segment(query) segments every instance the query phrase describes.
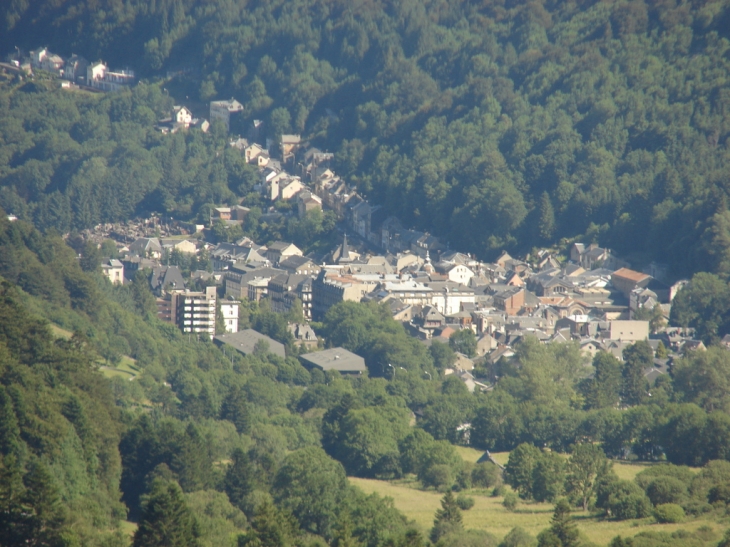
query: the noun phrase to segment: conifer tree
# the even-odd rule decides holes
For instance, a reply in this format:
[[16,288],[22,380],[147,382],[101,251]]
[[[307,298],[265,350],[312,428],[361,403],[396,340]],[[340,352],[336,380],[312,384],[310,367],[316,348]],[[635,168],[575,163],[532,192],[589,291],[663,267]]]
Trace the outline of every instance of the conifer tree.
[[186,504],[181,488],[175,483],[158,479],[153,482],[150,494],[137,530],[134,536],[133,547],[195,547],[199,546],[198,537],[198,525],[195,517]]
[[232,453],[232,462],[226,473],[224,481],[224,489],[231,503],[244,511],[244,501],[246,497],[253,489],[255,482],[252,465],[248,456],[242,449],[238,448]]
[[538,224],[540,238],[546,242],[551,242],[555,232],[555,215],[551,200],[547,192],[544,192],[540,198],[539,207],[540,218]]
[[234,424],[238,433],[247,434],[250,432],[250,414],[247,402],[245,396],[239,388],[235,387],[230,391],[221,408],[221,419],[230,421]]
[[430,538],[433,543],[437,542],[440,538],[449,533],[455,531],[459,531],[463,529],[463,521],[462,514],[451,491],[448,491],[441,500],[441,509],[437,510],[435,517],[434,526],[431,532]]
[[571,522],[570,511],[570,505],[567,500],[561,499],[556,504],[551,527],[538,535],[538,547],[576,547],[579,543],[579,533],[577,527]]
[[5,455],[12,454],[19,455],[20,447],[21,443],[19,426],[11,398],[7,392],[4,386],[0,385],[0,454]]

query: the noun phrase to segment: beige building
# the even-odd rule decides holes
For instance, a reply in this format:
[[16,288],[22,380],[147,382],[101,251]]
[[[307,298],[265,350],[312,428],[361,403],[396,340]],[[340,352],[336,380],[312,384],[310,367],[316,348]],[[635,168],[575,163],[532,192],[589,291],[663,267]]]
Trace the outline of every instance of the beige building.
[[101,265],[102,273],[114,284],[123,284],[124,280],[124,266],[121,261],[114,259],[110,259]]
[[609,338],[612,340],[616,340],[633,342],[648,339],[649,333],[649,321],[627,320],[625,321],[611,321],[609,324]]
[[348,301],[360,302],[364,295],[375,289],[378,284],[378,280],[362,280],[350,275],[342,275],[337,272],[322,270],[313,283],[312,318],[320,321],[331,307],[339,302]]

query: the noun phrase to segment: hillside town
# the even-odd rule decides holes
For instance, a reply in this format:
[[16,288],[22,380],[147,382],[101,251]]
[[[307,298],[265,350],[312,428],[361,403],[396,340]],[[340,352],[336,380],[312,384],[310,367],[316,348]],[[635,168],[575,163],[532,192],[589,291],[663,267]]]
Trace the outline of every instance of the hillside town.
[[[306,321],[321,321],[331,306],[343,301],[383,303],[410,334],[428,345],[435,343],[450,344],[463,329],[473,332],[476,343],[468,355],[460,352],[450,372],[458,374],[470,389],[488,389],[493,377],[475,377],[475,366],[494,375],[499,360],[514,355],[515,344],[528,335],[546,343],[576,341],[587,358],[604,349],[622,360],[623,350],[638,340],[648,340],[657,355],[653,367],[644,372],[650,382],[668,371],[673,357],[690,350],[703,350],[703,342],[694,339],[692,329],[667,328],[673,297],[685,282],[665,285],[662,265],[652,264],[644,271],[637,271],[610,250],[593,244],[573,243],[564,254],[544,248],[520,259],[503,252],[492,264],[453,249],[433,235],[404,227],[400,221],[364,198],[331,169],[332,154],[307,145],[299,135],[282,135],[276,154],[258,143],[237,137],[228,143],[258,170],[259,181],[255,188],[272,207],[263,214],[278,217],[287,214],[302,218],[315,209],[332,211],[338,219],[339,242],[327,252],[306,254],[291,242],[276,241],[266,244],[244,237],[234,242],[211,242],[210,233],[215,224],[242,225],[251,209],[242,204],[213,207],[207,224],[195,224],[155,218],[118,225],[100,226],[84,235],[99,242],[106,236],[117,242],[119,257],[105,261],[102,269],[112,282],[125,283],[139,271],[148,272],[150,288],[157,298],[159,319],[177,324],[184,333],[208,336],[243,353],[250,352],[263,335],[249,329],[238,331],[238,301],[266,302],[272,311],[285,314],[300,306]],[[210,111],[229,128],[240,114],[240,103],[233,100],[212,102]],[[289,325],[296,342],[311,351],[319,344],[316,333],[306,323]],[[198,268],[185,278],[179,266],[169,264],[171,256],[196,257]],[[339,347],[338,366],[343,355],[358,363],[350,372],[359,374],[365,369],[356,356]],[[272,206],[283,201],[293,204],[285,214]],[[225,332],[216,332],[217,312],[224,318]],[[270,348],[283,352],[281,344],[264,336]]]
[[[690,329],[667,328],[673,297],[686,281],[665,285],[665,267],[653,263],[640,272],[610,251],[595,244],[572,243],[567,254],[544,248],[520,259],[504,252],[491,264],[453,249],[434,235],[405,227],[382,206],[370,203],[332,169],[333,154],[309,145],[300,135],[285,134],[276,142],[257,143],[264,122],[256,120],[246,128],[243,104],[234,99],[210,101],[209,120],[195,116],[187,106],[177,105],[154,128],[164,134],[195,128],[207,133],[211,122],[218,120],[230,135],[247,135],[231,139],[229,145],[259,172],[255,189],[270,206],[263,219],[275,221],[288,214],[303,219],[313,210],[332,211],[338,222],[340,242],[328,252],[306,254],[290,241],[256,242],[246,236],[234,242],[215,242],[209,235],[215,224],[242,225],[251,209],[243,203],[214,207],[205,225],[156,217],[112,225],[101,225],[81,235],[99,244],[108,237],[116,242],[118,258],[107,258],[101,268],[112,283],[127,283],[139,272],[146,272],[161,320],[174,323],[185,333],[212,337],[219,345],[229,345],[244,353],[252,351],[257,341],[264,339],[271,351],[284,353],[284,346],[260,333],[238,327],[239,301],[267,302],[273,312],[286,313],[300,306],[306,322],[322,320],[331,306],[343,301],[384,303],[410,334],[426,344],[449,344],[460,331],[471,330],[477,343],[468,356],[460,352],[452,369],[471,389],[487,389],[495,377],[474,378],[473,370],[480,364],[494,376],[497,362],[514,354],[514,345],[528,335],[546,343],[576,341],[587,358],[605,350],[622,360],[624,349],[638,340],[648,340],[657,355],[653,367],[644,371],[650,383],[669,370],[673,356],[705,348]],[[19,50],[9,58],[11,65],[29,75],[40,69],[72,85],[98,92],[114,92],[133,86],[137,81],[133,70],[110,70],[103,62],[91,63],[75,53],[67,60],[43,47],[22,56]],[[337,359],[324,366],[358,374],[366,370],[362,358],[336,347]],[[289,325],[297,344],[310,351],[322,343],[307,323]],[[186,278],[179,266],[169,264],[174,256],[194,257],[198,267]],[[217,316],[222,316],[225,332],[216,332]],[[279,211],[274,204],[291,203],[288,213]]]

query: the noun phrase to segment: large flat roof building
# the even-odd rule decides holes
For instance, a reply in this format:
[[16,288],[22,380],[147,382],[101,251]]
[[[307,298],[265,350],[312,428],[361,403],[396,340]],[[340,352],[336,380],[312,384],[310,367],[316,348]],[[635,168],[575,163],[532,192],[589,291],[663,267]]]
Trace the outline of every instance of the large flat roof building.
[[264,342],[268,345],[268,352],[283,358],[286,357],[285,348],[283,344],[273,339],[252,329],[247,329],[234,333],[223,334],[215,336],[214,341],[217,345],[228,345],[244,355],[253,354],[257,343]]
[[363,358],[341,347],[337,347],[318,352],[300,355],[300,359],[303,365],[310,370],[315,368],[323,371],[334,370],[344,374],[353,374],[358,375],[368,371]]

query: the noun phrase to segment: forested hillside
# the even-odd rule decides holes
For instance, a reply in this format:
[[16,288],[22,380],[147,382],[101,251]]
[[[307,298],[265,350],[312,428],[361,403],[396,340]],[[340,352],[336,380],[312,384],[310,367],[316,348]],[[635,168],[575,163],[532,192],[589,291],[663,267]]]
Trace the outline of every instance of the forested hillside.
[[[168,69],[192,69],[182,92],[203,100],[234,96],[245,104],[249,117],[266,119],[269,137],[296,130],[337,154],[337,169],[377,203],[383,203],[407,222],[444,236],[452,245],[487,257],[501,248],[523,248],[585,233],[622,253],[670,263],[678,275],[700,270],[730,272],[730,214],[727,209],[728,147],[730,96],[727,91],[730,9],[725,1],[680,2],[675,0],[589,2],[534,1],[529,3],[428,1],[385,2],[306,0],[269,2],[105,1],[93,4],[71,0],[62,3],[10,2],[2,6],[1,50],[45,44],[66,54],[74,52],[133,67],[153,79]],[[3,186],[14,184],[23,200],[35,202],[66,186],[35,186],[17,180],[33,160],[43,161],[43,147],[22,148],[7,158],[10,171],[2,175]],[[153,197],[154,206],[171,209],[177,194],[165,192],[153,174],[138,190]],[[83,178],[82,161],[41,176],[71,180],[73,172]],[[238,169],[219,160],[218,170],[192,175],[219,182],[221,170]],[[145,103],[133,102],[136,119],[151,120]],[[145,150],[154,144],[134,136]]]

